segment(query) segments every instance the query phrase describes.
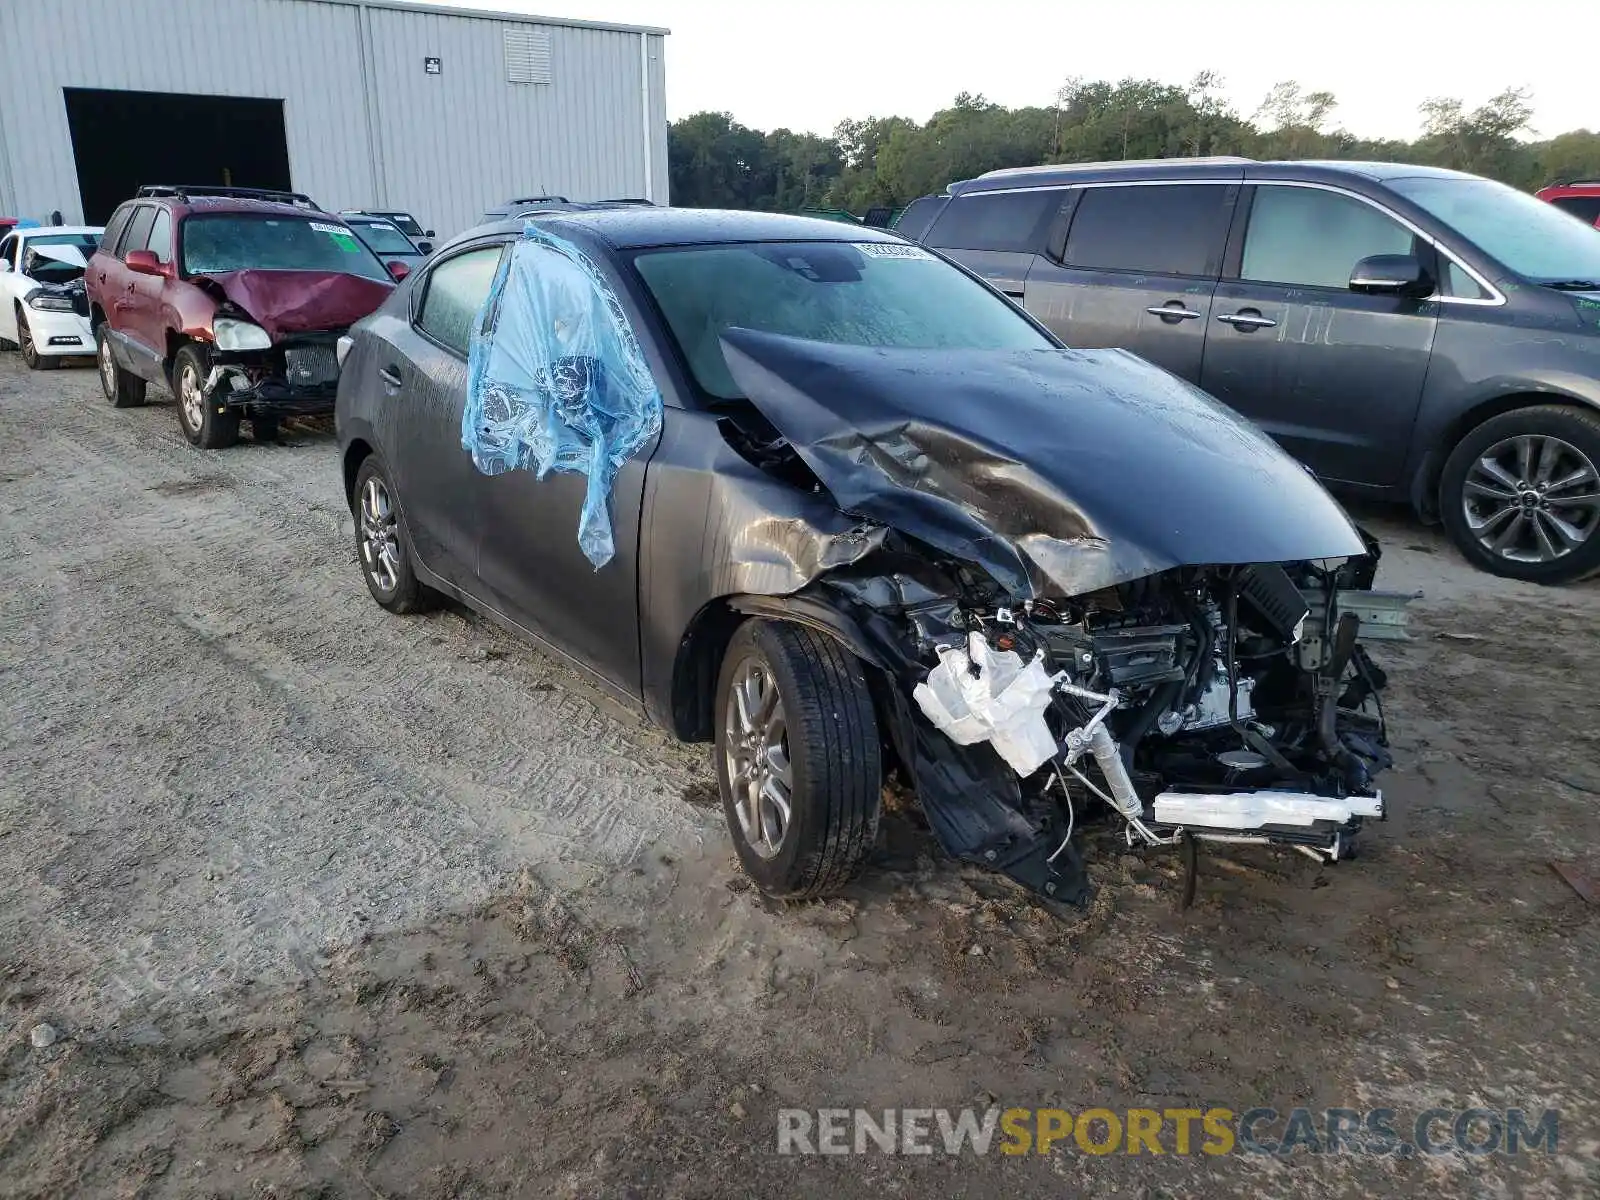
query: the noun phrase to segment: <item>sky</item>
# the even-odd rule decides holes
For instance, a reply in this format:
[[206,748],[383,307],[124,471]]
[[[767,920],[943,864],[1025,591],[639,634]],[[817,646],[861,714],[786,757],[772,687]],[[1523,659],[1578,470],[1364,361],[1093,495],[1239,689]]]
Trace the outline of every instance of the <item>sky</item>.
[[1527,86],[1532,92],[1534,133],[1543,138],[1575,128],[1600,129],[1600,90],[1595,87],[1594,50],[1600,31],[1600,7],[1592,0],[1266,0],[1229,4],[1171,0],[918,0],[444,0],[465,7],[666,27],[667,100],[672,120],[703,110],[727,111],[748,127],[828,133],[845,117],[904,115],[922,122],[964,90],[1010,107],[1049,104],[1066,78],[1150,78],[1181,85],[1205,68],[1218,72],[1237,111],[1249,117],[1275,82],[1293,78],[1307,91],[1330,90],[1340,100],[1331,122],[1364,137],[1414,138],[1421,131],[1417,108],[1429,96],[1458,96],[1471,109],[1507,87]]

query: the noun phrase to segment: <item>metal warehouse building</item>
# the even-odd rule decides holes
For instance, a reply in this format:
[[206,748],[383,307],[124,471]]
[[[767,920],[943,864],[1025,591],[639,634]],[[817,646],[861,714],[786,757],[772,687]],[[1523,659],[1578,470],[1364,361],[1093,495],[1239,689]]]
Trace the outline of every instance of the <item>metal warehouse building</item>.
[[374,0],[0,0],[0,213],[37,218],[58,209],[68,221],[101,222],[142,183],[178,183],[289,188],[307,193],[326,208],[408,209],[445,237],[469,226],[487,207],[513,197],[555,193],[576,200],[610,198],[668,199],[667,128],[663,55],[665,30]]

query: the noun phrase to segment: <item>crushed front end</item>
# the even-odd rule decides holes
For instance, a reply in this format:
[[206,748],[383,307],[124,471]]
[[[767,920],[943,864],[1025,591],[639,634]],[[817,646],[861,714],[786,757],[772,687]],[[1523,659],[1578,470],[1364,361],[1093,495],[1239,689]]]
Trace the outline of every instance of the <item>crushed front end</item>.
[[205,384],[206,400],[238,411],[241,416],[319,415],[333,412],[336,397],[339,367],[336,350],[338,338],[346,332],[343,327],[329,330],[289,335],[263,349],[224,350],[219,343],[212,357],[212,367]]
[[966,565],[908,557],[901,570],[882,575],[883,555],[820,580],[814,594],[845,616],[893,681],[886,706],[898,754],[945,849],[960,858],[998,869],[1055,900],[1082,901],[1088,888],[1073,833],[1099,804],[1107,806],[1133,846],[1175,845],[1185,838],[1293,846],[1325,862],[1346,857],[1364,821],[1385,815],[1378,777],[1391,763],[1381,694],[1387,680],[1363,642],[1405,638],[1405,595],[1372,591],[1376,544],[1368,555],[1341,561],[1178,568],[1073,599],[1016,599]]

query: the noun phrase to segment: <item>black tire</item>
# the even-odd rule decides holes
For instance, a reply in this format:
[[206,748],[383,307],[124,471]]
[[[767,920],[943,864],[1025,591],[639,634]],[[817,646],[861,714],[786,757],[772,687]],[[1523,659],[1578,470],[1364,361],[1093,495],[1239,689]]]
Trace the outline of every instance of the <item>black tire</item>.
[[145,380],[123,369],[116,363],[110,342],[108,326],[103,320],[95,329],[97,369],[103,392],[115,408],[127,408],[141,406],[145,403],[147,387]]
[[[852,879],[875,842],[880,812],[882,777],[881,744],[864,665],[830,636],[793,623],[752,619],[736,630],[723,661],[716,693],[714,755],[725,815],[743,870],[764,894],[779,899],[805,899],[833,893]],[[736,799],[730,751],[739,736],[729,728],[734,686],[752,668],[776,686],[783,716],[782,756],[788,768],[790,814],[775,842],[759,849],[746,832],[737,803],[748,802],[748,790]]]
[[17,322],[18,342],[24,363],[32,370],[52,370],[60,368],[60,357],[40,354],[33,339],[30,327],[19,305],[16,317]]
[[[353,509],[357,558],[370,593],[379,605],[391,612],[402,615],[425,611],[434,605],[435,594],[417,579],[411,560],[410,540],[396,491],[375,455],[369,455],[360,465],[355,480]],[[381,508],[368,511],[369,489],[375,484],[385,501],[389,520],[385,521]],[[376,542],[369,541],[369,534],[385,533],[384,543],[391,557],[387,563],[380,560]],[[392,566],[393,583],[388,580],[387,566]]]
[[[1471,430],[1455,447],[1445,465],[1440,482],[1440,509],[1444,527],[1457,547],[1471,563],[1493,574],[1548,585],[1568,583],[1600,570],[1600,507],[1565,506],[1560,500],[1600,495],[1600,482],[1594,473],[1600,466],[1600,414],[1572,406],[1544,405],[1511,411],[1491,419]],[[1527,508],[1514,513],[1499,524],[1484,524],[1504,503],[1480,493],[1485,478],[1477,464],[1487,456],[1517,476],[1515,456],[1495,452],[1514,438],[1531,437],[1535,447],[1550,448],[1554,439],[1566,444],[1555,467],[1546,469],[1551,483],[1587,468],[1587,483],[1552,491],[1547,499],[1537,491],[1537,468],[1516,483],[1533,483],[1532,489],[1505,487],[1508,494],[1528,497]],[[1515,523],[1520,523],[1510,545],[1499,552],[1479,540]],[[1536,553],[1542,543],[1563,551],[1542,561],[1506,555]],[[1571,545],[1552,518],[1584,535],[1577,545]]]
[[240,419],[237,413],[203,397],[203,387],[210,370],[209,358],[201,347],[191,344],[180,349],[174,360],[171,378],[171,389],[176,399],[180,426],[187,440],[201,449],[223,449],[235,445],[239,439]]

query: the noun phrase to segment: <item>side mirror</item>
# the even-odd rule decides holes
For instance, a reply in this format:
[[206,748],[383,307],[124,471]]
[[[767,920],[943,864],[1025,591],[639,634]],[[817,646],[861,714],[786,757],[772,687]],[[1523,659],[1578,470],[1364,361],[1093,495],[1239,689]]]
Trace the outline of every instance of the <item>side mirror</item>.
[[1416,256],[1407,254],[1384,254],[1371,256],[1359,261],[1353,270],[1349,283],[1350,291],[1366,294],[1425,297],[1434,291],[1434,281]]
[[9,260],[0,259],[0,273],[6,273],[11,271],[12,267]]
[[387,262],[387,269],[396,283],[402,282],[411,273],[408,264],[398,260]]
[[154,252],[146,249],[128,251],[125,262],[128,269],[136,273],[169,279],[172,273],[169,265],[161,263]]
[[430,239],[436,238],[436,234],[434,230],[429,229],[424,231],[424,237]]
[[417,243],[418,250],[425,255],[430,255],[433,251],[433,246],[431,242],[424,240]]

